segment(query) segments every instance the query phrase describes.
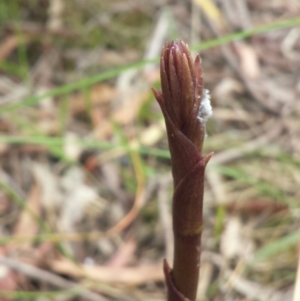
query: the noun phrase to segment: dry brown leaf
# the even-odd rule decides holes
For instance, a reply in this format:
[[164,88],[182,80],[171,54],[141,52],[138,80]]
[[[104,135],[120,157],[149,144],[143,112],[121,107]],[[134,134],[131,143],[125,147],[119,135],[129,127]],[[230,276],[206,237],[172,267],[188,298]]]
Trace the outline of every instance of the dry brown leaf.
[[225,228],[222,234],[220,246],[221,252],[226,259],[232,259],[239,255],[240,255],[241,251],[244,247],[242,244],[242,235],[243,237],[242,229],[242,225],[241,221],[239,217],[230,217],[226,224]]
[[207,0],[194,0],[194,3],[200,7],[207,16],[208,17],[212,20],[217,27],[221,29],[224,29],[225,25],[225,21],[221,12],[218,7],[214,2],[215,1]]
[[18,45],[18,41],[17,37],[13,35],[14,36],[9,36],[1,43],[0,48],[0,60],[5,60],[10,54],[17,46]]
[[246,257],[250,258],[252,256],[254,247],[253,242],[251,239],[251,234],[252,228],[250,224],[242,224],[240,217],[236,216],[229,216],[227,223],[221,237],[220,248],[221,252],[226,259],[233,259],[237,257],[245,258]]
[[47,25],[48,30],[52,31],[61,30],[63,27],[63,19],[64,5],[64,1],[60,0],[50,0],[49,3],[49,7],[48,12],[49,16],[48,20]]
[[66,132],[65,137],[64,146],[64,150],[65,156],[69,159],[73,161],[77,161],[82,153],[83,149],[83,147],[77,142],[79,138],[77,134],[73,132]]
[[[236,291],[245,296],[248,300],[269,301],[275,301],[292,300],[292,291],[281,291],[277,290],[273,287],[266,285],[261,284],[244,278],[234,272],[230,274],[229,282]],[[228,272],[225,274],[229,274]]]
[[103,283],[120,283],[128,285],[140,285],[149,282],[157,281],[158,282],[163,281],[164,277],[163,276],[162,268],[161,264],[149,265],[134,267],[116,267],[94,266],[86,266],[78,264],[75,264],[67,259],[61,259],[59,260],[55,260],[50,262],[51,269],[57,273],[61,273],[68,276],[73,277],[87,277],[91,278],[96,281]]
[[[75,94],[70,97],[70,109],[73,114],[77,114],[86,111],[88,107],[88,101],[90,100],[92,108],[105,104],[109,103],[115,96],[116,98],[117,92],[112,87],[106,84],[97,84],[99,85],[94,85],[91,89],[88,96],[81,93],[79,94]],[[89,99],[86,98],[88,97]]]
[[141,106],[144,102],[149,96],[149,90],[145,91],[141,93],[132,98],[131,101],[125,102],[125,104],[118,109],[113,115],[113,120],[122,125],[128,124],[129,123],[136,119],[138,113]]
[[118,250],[116,254],[114,254],[112,258],[110,260],[106,265],[106,266],[111,267],[120,267],[124,266],[132,259],[133,255],[136,250],[136,240],[132,238],[122,244]]
[[[16,277],[15,272],[9,270],[6,266],[0,265],[0,292],[6,291],[11,292],[15,291],[17,287]],[[7,297],[1,297],[0,300],[3,301],[8,301],[12,300],[11,298]]]
[[271,201],[256,199],[249,199],[251,200],[240,202],[231,202],[226,204],[226,209],[230,212],[240,213],[250,215],[255,215],[260,214],[263,212],[268,212],[271,214],[277,213],[281,211],[288,210],[288,206],[282,203],[274,201],[269,200]]
[[161,122],[151,125],[141,133],[140,137],[140,141],[142,145],[147,146],[152,146],[156,144],[165,134],[165,124],[163,120],[161,120]]
[[41,197],[40,195],[42,205],[47,212],[51,212],[62,206],[62,202],[64,197],[60,189],[59,184],[59,180],[47,164],[35,163],[33,166],[33,172],[35,179],[39,184],[41,188]]
[[213,98],[217,100],[219,105],[223,105],[229,103],[235,96],[236,93],[238,95],[243,93],[245,89],[241,83],[237,80],[233,78],[229,77],[227,77],[218,82],[213,92]]
[[249,78],[254,79],[259,77],[261,73],[258,57],[253,47],[244,43],[240,42],[235,44],[236,51],[237,51],[240,58],[240,62],[242,71],[245,76]]
[[95,188],[90,186],[85,183],[85,176],[82,170],[76,167],[73,167],[69,169],[61,180],[61,185],[65,192],[63,200],[61,206],[62,206],[59,218],[58,224],[58,228],[63,232],[70,232],[74,231],[76,223],[80,221],[84,216],[89,205],[94,203],[99,204],[99,200],[97,192]]
[[[20,217],[15,227],[13,232],[16,237],[32,236],[36,235],[39,229],[37,222],[28,211],[24,209],[21,213]],[[34,183],[31,189],[26,202],[28,208],[31,212],[37,216],[41,215],[40,214],[41,206],[40,198],[41,200],[41,188],[38,183]],[[32,243],[28,242],[24,246],[30,247]]]
[[100,139],[99,140],[108,138],[111,135],[112,131],[112,126],[111,122],[107,120],[104,120],[94,129],[93,133],[93,137],[96,139]]

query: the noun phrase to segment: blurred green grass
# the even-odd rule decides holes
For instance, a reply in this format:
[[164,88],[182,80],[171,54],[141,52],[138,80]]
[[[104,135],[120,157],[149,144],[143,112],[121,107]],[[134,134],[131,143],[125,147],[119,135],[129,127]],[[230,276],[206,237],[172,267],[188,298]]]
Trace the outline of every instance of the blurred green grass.
[[[33,105],[45,98],[50,97],[55,97],[70,93],[76,90],[83,90],[95,84],[112,78],[117,76],[123,72],[133,69],[141,68],[150,63],[158,62],[158,58],[153,60],[143,60],[136,63],[124,66],[107,71],[70,84],[63,85],[44,94],[37,96],[33,96],[26,98],[23,102],[4,106],[0,108],[0,114],[7,112],[26,106]],[[296,26],[300,24],[300,18],[296,18],[294,19],[286,20],[262,26],[251,29],[251,30],[235,33],[208,41],[202,42],[200,44],[191,46],[191,49],[198,51],[205,50],[237,40],[242,39],[270,31]],[[19,63],[22,69],[27,68],[22,65],[27,64],[25,59],[20,59]]]
[[[0,114],[12,113],[21,109],[27,106],[31,106],[48,97],[64,97],[60,104],[60,112],[61,136],[54,137],[42,135],[34,126],[30,121],[20,126],[25,129],[26,135],[22,136],[0,135],[0,142],[7,144],[22,144],[41,145],[46,148],[59,159],[69,163],[74,163],[65,157],[63,148],[65,144],[65,140],[63,137],[64,129],[68,112],[68,98],[69,94],[75,91],[86,91],[94,84],[113,78],[128,70],[141,68],[153,62],[158,62],[158,58],[150,61],[144,60],[128,65],[112,69],[76,82],[58,87],[44,94],[36,96],[31,96],[19,103],[4,106],[0,108]],[[239,39],[243,39],[255,35],[298,25],[300,24],[300,18],[296,18],[258,27],[247,31],[243,31],[208,41],[203,42],[197,45],[193,45],[191,48],[197,51],[205,50],[225,44]],[[132,147],[128,144],[103,141],[97,141],[85,139],[77,139],[74,143],[86,148],[93,148],[103,150],[119,149],[128,152],[133,150],[143,154],[149,155],[162,158],[170,158],[169,151],[155,148],[145,147]],[[264,194],[282,201],[285,197],[281,193],[280,189],[274,190],[271,183],[263,183],[243,173],[237,168],[222,167],[218,165],[218,170],[221,174],[235,178],[242,182],[253,185]],[[23,74],[27,74],[28,64],[25,47],[21,42],[19,51],[18,68],[12,64],[12,70],[8,66],[12,63],[3,62],[5,71],[11,71],[13,75],[17,69]],[[221,228],[217,226],[217,233]],[[38,218],[37,222],[43,222]]]

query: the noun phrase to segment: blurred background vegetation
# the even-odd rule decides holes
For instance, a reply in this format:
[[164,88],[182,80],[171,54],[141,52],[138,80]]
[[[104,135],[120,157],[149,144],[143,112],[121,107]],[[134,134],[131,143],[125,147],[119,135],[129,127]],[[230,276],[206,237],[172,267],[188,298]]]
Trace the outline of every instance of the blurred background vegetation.
[[172,0],[149,1],[125,0],[1,0],[0,5],[0,300],[126,300],[165,301],[164,281],[161,268],[163,257],[172,262],[172,231],[170,210],[172,190],[169,154],[162,114],[151,92],[151,86],[159,87],[159,72],[158,63],[161,47],[167,40],[180,39],[189,44],[194,53],[201,53],[205,85],[211,92],[214,115],[207,125],[205,152],[214,151],[215,155],[207,167],[202,250],[201,273],[198,300],[223,301],[259,300],[264,301],[299,300],[300,292],[297,268],[298,264],[300,177],[300,53],[300,4],[294,0],[259,1],[255,0]]

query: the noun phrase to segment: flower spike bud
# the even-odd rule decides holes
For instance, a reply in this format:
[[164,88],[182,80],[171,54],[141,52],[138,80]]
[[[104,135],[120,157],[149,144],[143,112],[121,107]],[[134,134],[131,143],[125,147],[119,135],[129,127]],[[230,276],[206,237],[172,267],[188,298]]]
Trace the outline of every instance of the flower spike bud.
[[171,157],[172,169],[174,184],[173,207],[174,256],[173,269],[171,269],[165,261],[164,268],[168,290],[168,301],[195,301],[199,274],[200,250],[200,244],[202,228],[202,216],[204,181],[204,170],[212,154],[202,156],[203,141],[206,133],[205,126],[206,120],[212,116],[212,111],[208,89],[204,89],[203,74],[199,54],[193,61],[187,45],[181,41],[167,42],[162,50],[160,64],[160,72],[162,92],[153,89],[154,94],[161,108],[165,120]]

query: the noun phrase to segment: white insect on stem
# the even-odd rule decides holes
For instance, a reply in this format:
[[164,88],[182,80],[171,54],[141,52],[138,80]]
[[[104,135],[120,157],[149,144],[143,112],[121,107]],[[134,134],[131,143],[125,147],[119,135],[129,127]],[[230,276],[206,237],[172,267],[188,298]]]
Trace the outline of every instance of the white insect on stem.
[[[210,100],[210,95],[209,90],[205,89],[203,89],[202,95],[202,99],[200,105],[198,115],[197,117],[200,122],[205,124],[208,119],[212,116],[213,112]],[[199,95],[198,97],[200,97]]]

